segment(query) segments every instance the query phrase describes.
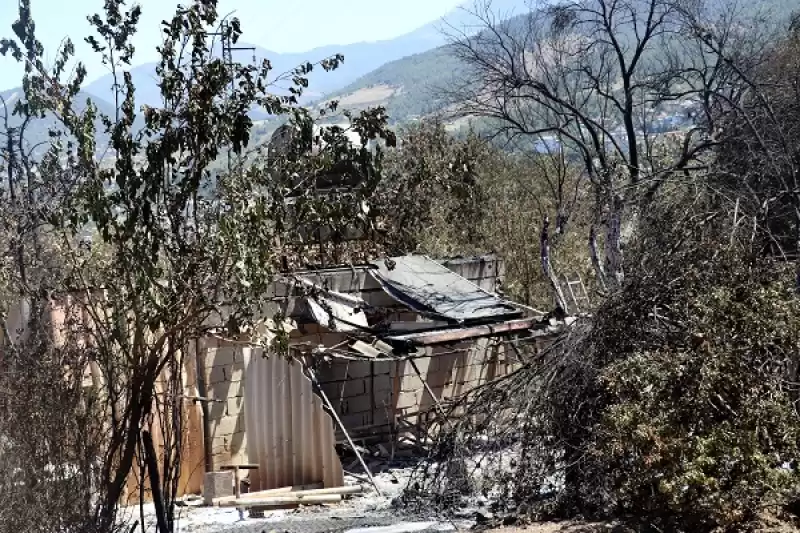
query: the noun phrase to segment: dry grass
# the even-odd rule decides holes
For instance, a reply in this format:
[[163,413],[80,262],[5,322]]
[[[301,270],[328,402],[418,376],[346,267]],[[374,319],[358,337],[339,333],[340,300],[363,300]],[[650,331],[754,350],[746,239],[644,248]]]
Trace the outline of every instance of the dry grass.
[[363,107],[380,105],[384,104],[393,96],[401,90],[400,88],[384,85],[377,85],[372,87],[362,88],[352,93],[345,95],[339,99],[339,105],[344,108],[355,107]]

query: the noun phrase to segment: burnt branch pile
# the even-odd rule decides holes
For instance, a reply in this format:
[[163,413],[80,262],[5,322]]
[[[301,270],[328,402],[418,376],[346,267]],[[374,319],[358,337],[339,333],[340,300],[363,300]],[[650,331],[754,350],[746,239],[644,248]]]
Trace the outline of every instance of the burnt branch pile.
[[639,267],[618,292],[601,305],[592,318],[579,323],[549,348],[532,357],[518,372],[464,397],[437,438],[430,457],[413,481],[406,499],[429,501],[451,511],[479,503],[498,520],[506,521],[553,516],[623,517],[671,531],[710,531],[716,528],[736,529],[760,519],[765,509],[782,511],[797,484],[797,378],[800,319],[796,313],[792,266],[762,255],[763,231],[734,231],[733,220],[745,217],[764,227],[757,213],[745,213],[732,201],[704,188],[676,188],[644,216],[629,255]]

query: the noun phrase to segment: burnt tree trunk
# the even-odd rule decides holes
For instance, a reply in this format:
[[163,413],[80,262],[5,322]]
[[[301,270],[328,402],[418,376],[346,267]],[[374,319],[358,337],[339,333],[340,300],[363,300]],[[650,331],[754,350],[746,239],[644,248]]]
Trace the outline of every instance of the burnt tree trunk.
[[607,291],[606,278],[606,273],[600,260],[597,243],[598,229],[602,225],[603,205],[601,191],[595,190],[595,203],[593,220],[589,229],[589,234],[588,243],[591,261],[600,290]]
[[552,267],[550,255],[550,245],[549,228],[550,224],[549,217],[545,216],[543,223],[540,241],[541,247],[541,261],[543,272],[550,284],[555,297],[557,306],[561,308],[564,312],[568,312],[563,292]]
[[623,261],[621,245],[621,225],[624,202],[620,195],[613,195],[610,202],[605,247],[606,275],[613,288],[619,288],[624,280]]
[[146,430],[142,432],[142,442],[144,447],[145,455],[155,510],[157,523],[159,532],[164,533],[172,533],[171,521],[168,521],[166,513],[165,504],[162,493],[158,465],[158,459],[150,432]]

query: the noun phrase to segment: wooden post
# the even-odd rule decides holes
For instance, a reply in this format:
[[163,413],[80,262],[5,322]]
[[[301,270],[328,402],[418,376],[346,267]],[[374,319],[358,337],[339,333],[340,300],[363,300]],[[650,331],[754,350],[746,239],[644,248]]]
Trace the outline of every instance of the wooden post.
[[234,492],[237,499],[241,497],[241,469],[249,470],[253,470],[258,469],[259,466],[256,464],[233,464],[231,465],[225,465],[220,468],[223,470],[233,470],[234,476]]
[[[203,400],[197,399],[194,400],[200,402],[202,421],[204,464],[205,473],[213,471],[212,448],[212,444],[210,422],[210,416],[208,403],[208,390],[205,378],[206,367],[205,362],[205,349],[201,354],[201,342],[195,338],[194,343],[196,383],[198,395]],[[204,342],[202,347],[205,348]]]

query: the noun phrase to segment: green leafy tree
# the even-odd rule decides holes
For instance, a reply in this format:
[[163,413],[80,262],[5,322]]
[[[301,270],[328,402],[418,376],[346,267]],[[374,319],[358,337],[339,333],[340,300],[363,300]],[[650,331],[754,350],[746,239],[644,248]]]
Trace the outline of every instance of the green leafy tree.
[[[25,103],[16,112],[34,116],[52,115],[63,125],[64,135],[56,134],[46,159],[59,170],[43,180],[67,180],[69,190],[37,214],[49,239],[58,244],[59,276],[42,276],[36,284],[26,283],[20,273],[29,260],[23,252],[10,279],[11,293],[36,302],[42,293],[57,295],[78,291],[72,302],[85,316],[75,325],[85,340],[86,363],[96,370],[92,414],[103,421],[104,435],[98,440],[95,503],[87,530],[110,531],[116,527],[116,512],[135,464],[146,467],[160,531],[172,531],[183,441],[181,375],[188,342],[214,328],[231,337],[254,330],[262,317],[262,298],[281,261],[280,241],[295,234],[298,227],[284,224],[288,193],[283,170],[329,172],[335,165],[346,164],[370,179],[359,181],[353,189],[369,191],[377,174],[372,153],[353,145],[341,129],[328,133],[326,148],[313,156],[302,149],[305,137],[293,141],[296,157],[278,161],[265,160],[248,148],[252,123],[247,112],[256,105],[271,114],[290,116],[295,124],[308,124],[313,118],[296,103],[313,68],[336,69],[342,56],[300,66],[291,73],[292,91],[282,95],[272,94],[274,80],[268,60],[258,65],[228,64],[212,52],[211,35],[220,21],[215,0],[198,0],[178,9],[174,17],[165,22],[157,72],[163,105],[136,110],[130,67],[134,52],[131,42],[141,12],[138,5],[128,8],[122,0],[106,1],[103,13],[88,17],[97,34],[86,39],[114,74],[116,116],[104,116],[91,101],[79,107],[77,100],[86,71],[79,65],[70,79],[62,79],[74,47],[67,40],[53,69],[45,68],[28,0],[21,1],[13,39],[3,39],[0,50],[25,63]],[[380,110],[352,117],[353,128],[365,139],[388,135]],[[98,159],[98,131],[108,134],[110,160]],[[218,27],[235,43],[242,31],[238,19]],[[9,359],[23,356],[31,347],[7,338]],[[152,447],[151,434],[157,431],[165,438],[163,451]],[[213,173],[216,161],[230,155],[228,170]],[[46,326],[33,315],[28,329],[36,335]],[[334,227],[347,217],[323,213]],[[334,203],[351,206],[360,192]],[[8,165],[10,184],[17,167]],[[156,384],[167,375],[166,391]],[[143,488],[146,468],[139,468]]]

